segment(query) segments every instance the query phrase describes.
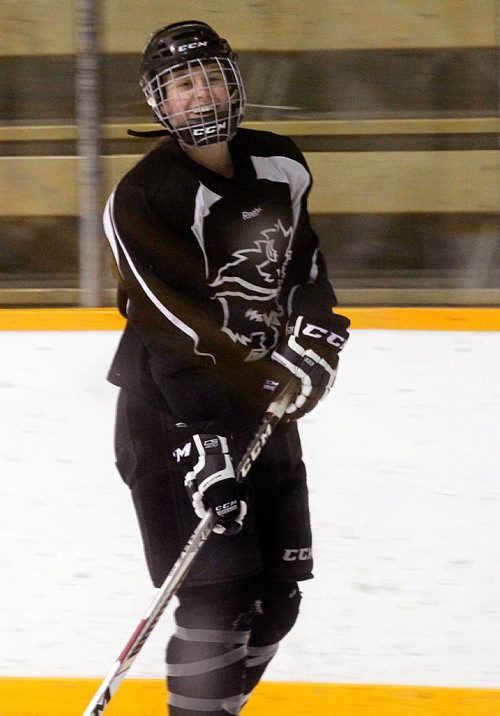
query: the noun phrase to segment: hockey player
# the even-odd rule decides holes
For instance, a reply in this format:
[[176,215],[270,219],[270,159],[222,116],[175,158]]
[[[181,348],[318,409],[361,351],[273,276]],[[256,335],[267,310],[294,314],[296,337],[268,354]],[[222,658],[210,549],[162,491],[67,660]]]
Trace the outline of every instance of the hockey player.
[[[312,179],[302,154],[290,139],[267,132],[239,129],[246,98],[235,55],[226,41],[204,22],[188,21],[165,26],[150,36],[142,56],[141,85],[149,105],[169,138],[144,157],[118,184],[105,206],[105,228],[120,272],[119,307],[128,320],[108,376],[119,388],[115,445],[118,471],[131,490],[152,582],[159,587],[206,508],[214,509],[218,526],[178,594],[175,632],[168,644],[166,654],[170,715],[179,716],[238,714],[298,615],[300,596],[297,582],[312,578],[311,536],[306,479],[296,421],[327,394],[335,378],[339,353],[348,337],[349,320],[331,311],[336,302],[306,209]],[[240,491],[233,470],[277,385],[290,378],[297,382],[296,398]]]

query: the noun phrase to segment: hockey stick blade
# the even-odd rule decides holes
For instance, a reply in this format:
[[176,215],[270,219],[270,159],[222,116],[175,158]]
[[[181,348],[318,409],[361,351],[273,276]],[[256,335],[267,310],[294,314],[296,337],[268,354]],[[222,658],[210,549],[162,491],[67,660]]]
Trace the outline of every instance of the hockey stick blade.
[[[195,559],[208,539],[216,523],[214,513],[210,510],[201,520],[192,534],[143,617],[82,715],[83,716],[98,716],[103,713],[171,600],[187,575]],[[273,431],[283,416],[294,395],[294,381],[290,381],[274,400],[270,404],[258,429],[236,468],[236,480],[241,483],[257,459]]]

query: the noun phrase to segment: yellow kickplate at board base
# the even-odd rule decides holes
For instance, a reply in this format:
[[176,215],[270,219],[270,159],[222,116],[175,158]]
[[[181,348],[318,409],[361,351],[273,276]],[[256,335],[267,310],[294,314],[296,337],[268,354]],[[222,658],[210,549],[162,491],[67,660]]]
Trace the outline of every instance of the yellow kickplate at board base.
[[[495,716],[500,713],[500,689],[478,689],[407,686],[341,685],[318,683],[261,682],[243,712],[247,716]],[[81,716],[100,683],[97,679],[0,678],[0,716]],[[166,689],[163,680],[128,679],[122,684],[105,711],[106,716],[166,716]]]
[[[500,331],[500,308],[440,307],[360,307],[339,306],[336,310],[340,313],[345,313],[351,320],[351,329],[481,331]],[[126,321],[115,308],[39,308],[25,309],[21,308],[7,309],[0,308],[0,331],[48,331],[123,330]]]

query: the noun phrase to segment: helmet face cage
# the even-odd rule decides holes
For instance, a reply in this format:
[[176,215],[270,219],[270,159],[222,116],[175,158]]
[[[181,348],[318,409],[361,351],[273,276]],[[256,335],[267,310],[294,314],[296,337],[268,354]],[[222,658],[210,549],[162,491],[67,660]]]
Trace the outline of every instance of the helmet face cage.
[[145,95],[159,122],[165,126],[182,144],[197,147],[230,140],[234,135],[243,117],[245,101],[245,93],[239,70],[234,60],[228,57],[213,56],[192,59],[159,72],[142,84]]

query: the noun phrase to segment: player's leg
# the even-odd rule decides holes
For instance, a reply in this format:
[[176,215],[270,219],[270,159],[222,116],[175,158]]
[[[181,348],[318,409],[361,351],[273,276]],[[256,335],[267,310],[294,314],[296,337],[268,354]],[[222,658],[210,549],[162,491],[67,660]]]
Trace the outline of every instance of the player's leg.
[[248,653],[245,689],[246,699],[256,686],[277,650],[280,642],[293,627],[298,616],[301,597],[297,582],[312,578],[312,544],[306,475],[296,425],[290,424],[278,429],[263,454],[252,475],[252,483],[255,488],[255,508],[264,568],[260,612],[253,621]]
[[[176,613],[177,629],[167,647],[167,669],[170,698],[170,714],[183,716],[237,714],[243,698],[243,683],[251,617],[260,591],[260,573],[262,569],[253,510],[249,510],[242,532],[232,537],[213,534],[195,563],[178,595],[180,603]],[[154,585],[160,586],[198,521],[184,487],[184,474],[172,457],[175,429],[168,417],[129,392],[122,390],[118,401],[116,431],[116,453],[119,472],[130,488],[142,535],[147,562]]]
[[251,625],[256,611],[257,595],[261,593],[260,578],[250,578],[234,582],[181,588],[178,594],[179,605],[175,613],[176,629],[168,644],[166,652],[169,716],[221,716],[229,714],[239,714],[244,697],[244,685],[247,651]]
[[277,651],[281,641],[293,627],[298,616],[301,597],[297,582],[268,582],[263,586],[261,608],[252,623],[251,636],[249,642],[246,663],[244,692],[246,701],[257,684]]

